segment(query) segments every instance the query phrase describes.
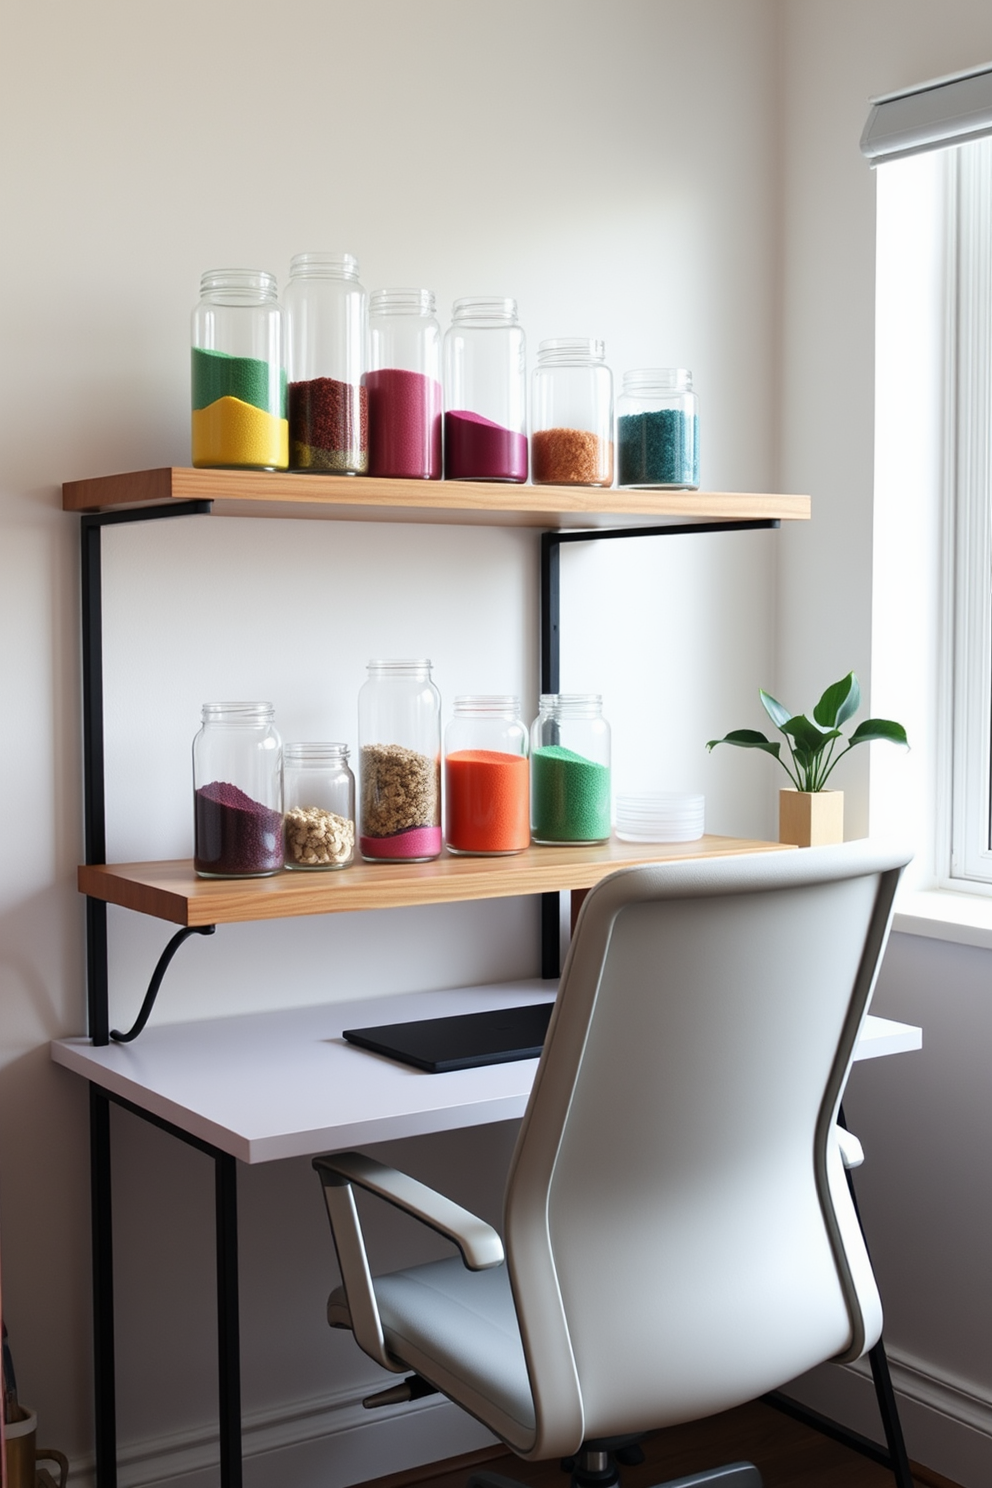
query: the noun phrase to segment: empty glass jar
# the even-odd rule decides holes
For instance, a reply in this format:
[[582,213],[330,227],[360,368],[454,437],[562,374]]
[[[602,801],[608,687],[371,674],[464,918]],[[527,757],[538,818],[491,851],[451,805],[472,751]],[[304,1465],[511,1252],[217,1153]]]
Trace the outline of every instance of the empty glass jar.
[[604,342],[592,339],[572,338],[541,341],[538,350],[538,361],[533,384],[531,455],[532,478],[535,483],[610,486],[613,479],[613,402],[612,375],[605,363]]
[[285,864],[287,868],[306,870],[332,870],[347,867],[354,859],[355,835],[355,781],[348,763],[349,749],[342,743],[292,743],[284,745],[284,822]]
[[512,695],[456,696],[453,716],[445,732],[445,784],[446,834],[448,850],[455,854],[498,855],[520,852],[530,841],[529,807],[528,733],[520,715],[519,698]]
[[591,694],[541,695],[539,716],[533,724],[531,736],[531,823],[534,840],[541,844],[592,843],[608,840],[611,830],[611,739],[609,726],[602,713],[602,696]]
[[202,705],[202,726],[193,743],[195,871],[201,877],[242,877],[270,875],[283,867],[283,760],[281,740],[274,726],[274,706],[267,702],[221,702]]
[[383,289],[371,294],[369,322],[369,370],[366,375],[369,405],[369,474],[382,477],[440,479],[442,474],[442,392],[440,380],[440,334],[432,291],[421,289]]
[[373,660],[368,662],[368,677],[359,694],[360,788],[359,846],[363,857],[373,860],[422,861],[437,857],[441,853],[440,728],[440,697],[431,677],[431,661],[419,660]]
[[367,296],[358,278],[358,262],[351,254],[301,253],[292,258],[285,302],[290,462],[293,469],[344,474],[365,474],[368,467],[368,393],[363,383],[367,321]]
[[513,298],[478,297],[455,300],[452,323],[444,337],[444,465],[446,478],[522,482],[527,480],[525,336],[517,321],[517,304]]
[[693,388],[691,371],[683,368],[659,368],[625,372],[617,409],[618,485],[628,487],[697,489],[699,483],[698,400]]
[[288,464],[289,427],[287,417],[286,381],[282,358],[282,318],[274,275],[260,271],[224,269],[205,272],[201,279],[201,299],[192,316],[192,464],[197,467],[231,467],[285,469]]

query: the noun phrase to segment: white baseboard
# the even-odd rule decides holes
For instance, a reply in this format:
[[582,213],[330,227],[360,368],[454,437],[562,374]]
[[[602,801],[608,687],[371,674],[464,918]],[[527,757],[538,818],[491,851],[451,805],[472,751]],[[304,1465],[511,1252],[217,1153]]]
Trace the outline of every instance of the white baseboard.
[[[484,1427],[439,1395],[404,1405],[367,1411],[352,1390],[335,1395],[247,1413],[243,1416],[243,1449],[246,1484],[253,1488],[283,1488],[287,1482],[298,1488],[342,1488],[383,1475],[485,1447],[496,1440]],[[117,1480],[120,1488],[216,1488],[219,1437],[215,1427],[206,1425],[119,1447]],[[94,1458],[90,1455],[70,1461],[70,1480],[76,1488],[95,1488]]]
[[[970,1382],[957,1378],[899,1350],[887,1348],[891,1374],[910,1458],[967,1488],[987,1488],[992,1479],[992,1401]],[[789,1385],[784,1393],[875,1440],[884,1442],[868,1360],[847,1366],[823,1366]]]

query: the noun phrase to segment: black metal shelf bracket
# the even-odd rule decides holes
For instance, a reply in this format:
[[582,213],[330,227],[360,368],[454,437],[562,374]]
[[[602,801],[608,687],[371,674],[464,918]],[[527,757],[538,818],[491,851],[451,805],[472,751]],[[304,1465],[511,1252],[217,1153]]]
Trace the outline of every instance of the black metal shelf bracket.
[[216,925],[186,927],[178,931],[170,940],[160,956],[153,973],[137,1017],[131,1028],[126,1033],[115,1029],[110,1031],[110,1038],[118,1043],[127,1043],[133,1041],[143,1031],[154,1005],[167,969],[179,947],[193,934],[210,935],[215,934]]

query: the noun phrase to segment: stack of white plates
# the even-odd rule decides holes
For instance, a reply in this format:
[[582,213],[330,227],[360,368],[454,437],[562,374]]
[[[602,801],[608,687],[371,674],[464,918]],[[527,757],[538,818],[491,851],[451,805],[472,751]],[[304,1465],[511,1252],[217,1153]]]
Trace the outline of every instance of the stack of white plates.
[[670,792],[650,792],[637,795],[616,796],[616,834],[621,840],[648,842],[676,842],[698,840],[704,833],[704,796]]

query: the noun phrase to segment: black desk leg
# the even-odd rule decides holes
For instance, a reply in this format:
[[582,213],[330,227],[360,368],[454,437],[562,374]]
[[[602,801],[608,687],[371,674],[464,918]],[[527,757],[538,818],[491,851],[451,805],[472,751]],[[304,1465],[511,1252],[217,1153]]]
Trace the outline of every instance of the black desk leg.
[[215,1157],[218,1333],[219,1410],[221,1482],[223,1488],[242,1488],[242,1466],[238,1274],[236,1160],[230,1155],[217,1151]]
[[117,1488],[114,1313],[110,1125],[110,1103],[104,1090],[90,1083],[91,1224],[94,1361],[96,1488]]

